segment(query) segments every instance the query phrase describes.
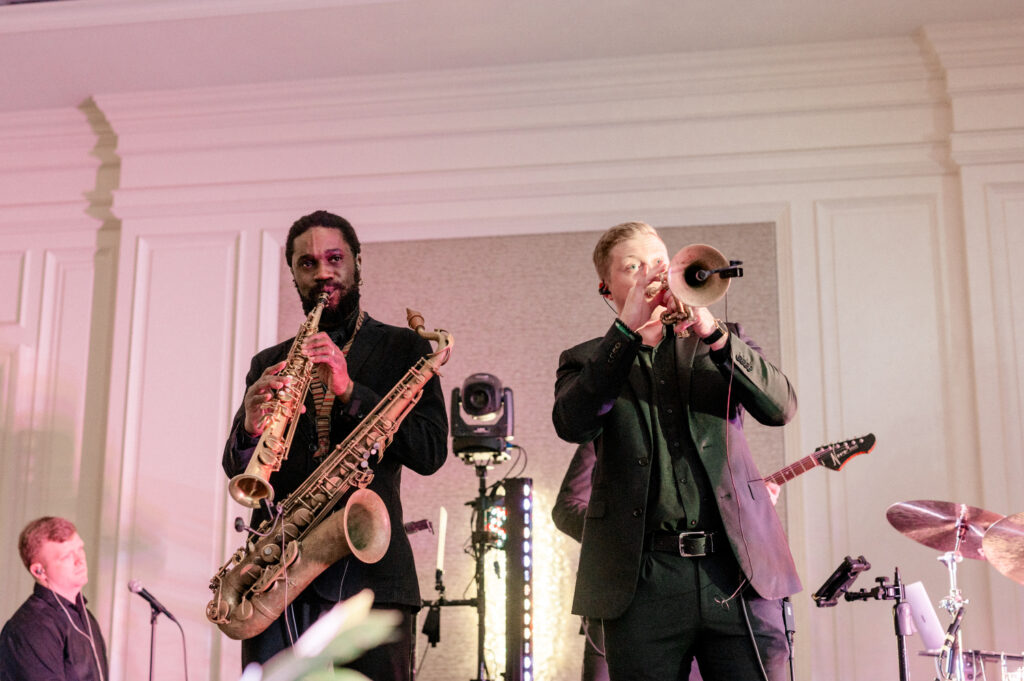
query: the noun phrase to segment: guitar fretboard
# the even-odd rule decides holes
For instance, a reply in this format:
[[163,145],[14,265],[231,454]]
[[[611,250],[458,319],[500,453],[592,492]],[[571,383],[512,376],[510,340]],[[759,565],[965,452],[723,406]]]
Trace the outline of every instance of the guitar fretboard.
[[792,464],[785,467],[770,476],[765,478],[765,482],[770,482],[781,485],[810,470],[819,464],[815,458],[816,455],[809,455]]

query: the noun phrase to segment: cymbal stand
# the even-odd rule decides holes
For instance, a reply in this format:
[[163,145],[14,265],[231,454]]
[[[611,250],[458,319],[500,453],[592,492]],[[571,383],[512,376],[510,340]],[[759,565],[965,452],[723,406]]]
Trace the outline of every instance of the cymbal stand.
[[957,584],[957,568],[963,557],[959,550],[968,530],[965,520],[968,507],[961,503],[961,510],[955,527],[956,538],[953,550],[944,553],[937,559],[946,566],[949,577],[950,589],[948,595],[941,599],[940,606],[955,617],[949,631],[942,653],[949,656],[943,666],[940,656],[940,672],[945,679],[961,681],[965,679],[962,638],[960,623],[968,600],[964,598]]

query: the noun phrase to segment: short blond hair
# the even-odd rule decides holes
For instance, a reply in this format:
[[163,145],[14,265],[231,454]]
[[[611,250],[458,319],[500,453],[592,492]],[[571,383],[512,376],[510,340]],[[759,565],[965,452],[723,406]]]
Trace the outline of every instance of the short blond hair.
[[611,252],[616,245],[639,234],[651,234],[657,236],[656,230],[647,223],[636,221],[632,221],[619,224],[606,230],[598,240],[593,253],[593,260],[595,268],[602,281],[607,278],[610,262]]

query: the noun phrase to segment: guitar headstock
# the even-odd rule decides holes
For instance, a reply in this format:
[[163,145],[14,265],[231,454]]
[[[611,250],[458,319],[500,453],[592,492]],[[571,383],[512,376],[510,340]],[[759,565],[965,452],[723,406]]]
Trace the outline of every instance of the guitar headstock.
[[875,435],[870,433],[863,436],[844,441],[821,446],[816,449],[812,455],[819,464],[829,469],[837,471],[841,469],[847,461],[855,456],[870,452],[875,444]]

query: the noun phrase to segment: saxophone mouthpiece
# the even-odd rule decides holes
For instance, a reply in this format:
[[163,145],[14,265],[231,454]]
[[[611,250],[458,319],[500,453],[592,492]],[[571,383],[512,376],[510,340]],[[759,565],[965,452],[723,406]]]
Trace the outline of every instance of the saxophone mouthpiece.
[[407,320],[409,327],[416,331],[419,328],[423,328],[425,324],[422,314],[407,307],[406,311],[407,313]]

